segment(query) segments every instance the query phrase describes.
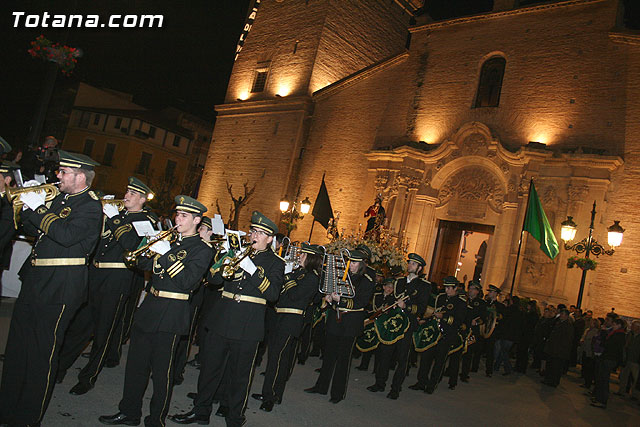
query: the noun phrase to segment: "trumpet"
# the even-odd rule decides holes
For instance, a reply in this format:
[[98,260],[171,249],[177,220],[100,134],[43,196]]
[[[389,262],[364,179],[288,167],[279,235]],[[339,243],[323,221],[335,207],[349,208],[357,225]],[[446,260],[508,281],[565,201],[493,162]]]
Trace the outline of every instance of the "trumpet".
[[119,211],[123,211],[125,208],[124,201],[125,203],[124,199],[106,199],[102,198],[101,201],[103,207],[108,204],[111,204],[115,206],[118,210]]
[[45,192],[45,202],[51,202],[60,192],[56,186],[59,182],[55,183],[49,183],[36,186],[19,188],[13,188],[7,187],[6,192],[7,197],[13,208],[14,214],[14,226],[17,230],[17,223],[19,218],[19,214],[24,204],[20,199],[20,195],[32,192]]
[[124,260],[125,264],[129,267],[135,267],[139,257],[151,257],[156,253],[149,249],[153,244],[161,240],[167,239],[174,235],[178,226],[177,225],[167,230],[162,232],[150,238],[148,242],[134,251],[126,251],[124,254]]
[[255,251],[252,246],[248,246],[246,249],[240,252],[235,256],[230,258],[230,262],[224,265],[222,273],[222,277],[226,280],[231,280],[240,266],[240,263],[246,258],[252,255]]

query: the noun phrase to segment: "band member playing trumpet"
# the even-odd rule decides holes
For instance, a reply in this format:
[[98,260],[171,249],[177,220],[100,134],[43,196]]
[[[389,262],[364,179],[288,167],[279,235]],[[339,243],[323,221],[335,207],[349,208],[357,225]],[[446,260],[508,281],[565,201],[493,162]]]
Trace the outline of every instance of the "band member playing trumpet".
[[458,337],[458,331],[462,323],[466,318],[466,301],[457,295],[456,290],[458,283],[457,279],[451,275],[442,279],[445,292],[438,295],[435,300],[433,305],[426,310],[432,311],[434,316],[439,322],[442,336],[435,346],[428,349],[421,355],[418,376],[418,383],[409,388],[416,390],[422,390],[431,395],[442,378],[449,350]]
[[355,298],[342,298],[335,292],[325,297],[325,302],[333,307],[328,310],[326,324],[326,340],[324,356],[320,374],[315,385],[304,392],[310,393],[327,394],[331,383],[331,403],[338,403],[346,397],[346,389],[351,362],[353,349],[356,339],[363,331],[365,314],[364,309],[369,302],[374,290],[374,279],[364,272],[365,268],[364,262],[366,254],[358,250],[350,252],[349,274],[355,291]]
[[267,301],[276,301],[279,297],[284,277],[284,261],[271,250],[271,243],[278,229],[275,223],[259,212],[253,211],[249,236],[251,240],[251,255],[247,256],[247,249],[231,258],[229,264],[225,265],[222,272],[216,271],[210,281],[214,286],[217,282],[223,284],[222,296],[215,304],[211,312],[204,321],[209,330],[204,340],[200,354],[201,368],[198,383],[198,390],[193,409],[188,412],[171,416],[172,421],[182,424],[208,424],[215,394],[221,383],[226,369],[228,381],[224,395],[228,409],[226,420],[228,426],[239,426],[245,423],[244,413],[253,375],[255,358],[259,342],[264,338],[265,309]]
[[10,187],[14,181],[13,172],[19,168],[17,164],[5,161],[0,164],[0,272],[9,268],[10,257],[11,253],[11,242],[15,234],[13,209],[11,203],[6,195],[6,189]]
[[[486,320],[486,302],[479,296],[482,286],[478,281],[473,280],[468,283],[468,296],[467,300],[468,316],[466,323],[470,326],[471,332],[476,340],[472,343],[468,343],[467,352],[462,356],[461,371],[460,378],[462,382],[469,382],[469,374],[472,367],[472,363],[477,359],[479,363],[482,348],[478,340],[481,338],[480,327]],[[475,365],[475,372],[479,368]]]
[[171,398],[174,376],[174,358],[180,336],[189,334],[190,318],[189,300],[194,289],[199,286],[202,278],[210,264],[213,255],[211,246],[202,241],[196,230],[207,207],[193,198],[181,195],[176,197],[176,215],[175,219],[177,236],[171,241],[159,240],[151,245],[150,250],[157,255],[151,257],[137,257],[139,268],[153,271],[147,295],[135,315],[125,373],[124,390],[117,415],[98,417],[101,423],[111,425],[136,425],[140,422],[143,398],[151,374],[153,381],[153,393],[150,405],[150,415],[145,418],[145,426],[164,426]]
[[407,370],[409,356],[412,346],[412,336],[418,324],[418,314],[423,314],[428,304],[430,293],[430,285],[420,277],[422,269],[426,264],[423,258],[415,253],[409,253],[408,258],[408,276],[397,279],[393,285],[393,300],[408,318],[409,322],[409,327],[403,338],[390,345],[381,343],[376,355],[378,362],[376,373],[376,383],[367,390],[374,392],[384,391],[394,353],[396,356],[397,363],[393,379],[391,389],[387,397],[394,400],[398,398]]
[[252,397],[262,401],[261,409],[270,413],[275,403],[281,404],[286,383],[291,372],[297,341],[302,331],[304,311],[317,293],[322,269],[323,252],[321,248],[316,245],[302,244],[300,258],[300,267],[285,276],[283,288],[275,308],[275,317],[274,328],[269,341],[267,366],[261,394],[253,394]]
[[93,260],[89,267],[89,301],[78,311],[67,332],[61,353],[57,381],[61,382],[66,373],[93,337],[89,360],[78,376],[78,382],[69,392],[73,395],[82,395],[92,389],[108,357],[107,353],[111,346],[119,346],[121,337],[117,332],[123,317],[125,306],[134,282],[141,279],[139,274],[125,265],[123,257],[124,252],[136,249],[142,239],[133,227],[132,222],[148,222],[150,227],[156,220],[154,214],[144,207],[148,196],[152,191],[146,184],[134,177],[130,177],[124,199],[125,211],[121,212],[112,204],[103,203],[104,220],[101,238]]
[[5,354],[0,392],[0,423],[11,425],[37,425],[41,422],[51,397],[61,348],[65,333],[73,316],[87,297],[88,258],[99,239],[101,218],[101,206],[97,196],[89,188],[95,175],[94,168],[98,164],[87,156],[60,150],[58,178],[60,194],[53,199],[49,207],[45,206],[45,194],[37,192],[22,192],[19,200],[24,206],[21,216],[25,231],[37,237],[31,254],[21,269],[22,287],[14,308]]

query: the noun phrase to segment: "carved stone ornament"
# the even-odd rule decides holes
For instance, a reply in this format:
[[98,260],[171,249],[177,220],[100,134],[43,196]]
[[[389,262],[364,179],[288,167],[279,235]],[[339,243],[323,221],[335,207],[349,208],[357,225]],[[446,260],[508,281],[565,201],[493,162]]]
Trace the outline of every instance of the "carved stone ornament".
[[438,198],[441,206],[445,204],[454,198],[456,199],[478,201],[486,201],[497,211],[501,211],[505,195],[498,179],[490,172],[484,168],[474,167],[461,170],[449,177],[439,191]]
[[555,187],[550,185],[542,189],[542,201],[545,207],[551,207],[556,205],[558,201],[557,193],[556,192]]
[[568,189],[568,196],[570,201],[581,201],[589,194],[589,189],[587,185],[570,185]]
[[396,182],[398,186],[404,186],[410,189],[414,188],[418,188],[420,183],[420,179],[417,177],[405,174],[401,174],[396,177]]
[[479,153],[482,148],[486,147],[486,142],[485,138],[482,134],[478,133],[473,133],[465,138],[462,144],[463,149],[467,155],[475,155]]
[[436,171],[438,171],[445,165],[445,161],[441,159],[442,160],[439,160],[435,166]]
[[380,175],[376,177],[375,182],[376,193],[381,193],[383,189],[387,186],[389,179],[388,175]]

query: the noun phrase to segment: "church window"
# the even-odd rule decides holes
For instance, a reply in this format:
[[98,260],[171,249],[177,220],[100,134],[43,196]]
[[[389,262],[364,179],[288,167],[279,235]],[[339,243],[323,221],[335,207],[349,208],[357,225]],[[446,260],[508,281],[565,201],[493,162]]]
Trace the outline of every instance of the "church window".
[[480,75],[474,107],[476,108],[485,107],[498,107],[506,62],[505,58],[499,57],[492,57],[484,62],[481,69]]
[[254,81],[251,92],[254,93],[259,92],[263,92],[266,86],[267,79],[268,75],[268,71],[264,70],[266,71],[256,71]]

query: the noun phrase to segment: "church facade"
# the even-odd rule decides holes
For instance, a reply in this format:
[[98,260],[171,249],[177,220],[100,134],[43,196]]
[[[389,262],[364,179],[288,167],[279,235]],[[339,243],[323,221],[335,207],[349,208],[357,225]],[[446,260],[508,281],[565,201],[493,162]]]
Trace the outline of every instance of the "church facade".
[[[510,289],[531,178],[559,241],[561,222],[571,215],[578,226],[576,241],[587,236],[594,201],[597,205],[593,236],[607,248],[607,228],[617,219],[626,230],[622,244],[612,256],[600,255],[596,269],[587,275],[582,306],[601,314],[614,309],[622,315],[640,317],[640,299],[635,297],[640,281],[636,259],[640,244],[640,182],[640,35],[620,26],[621,6],[617,0],[570,0],[516,7],[516,1],[496,1],[493,12],[436,22],[412,15],[420,1],[312,0],[308,1],[266,0],[254,2],[254,15],[236,59],[224,105],[215,106],[218,114],[199,197],[215,212],[216,201],[224,214],[230,203],[226,186],[256,185],[256,191],[241,219],[245,225],[253,208],[279,219],[278,203],[283,197],[314,200],[324,174],[333,209],[340,212],[339,228],[349,233],[364,226],[363,211],[381,194],[391,234],[410,251],[421,253],[428,262],[428,276],[435,280],[455,268],[447,236],[454,230],[473,230],[489,235],[481,282]],[[567,268],[567,258],[576,254],[563,249],[553,261],[544,255],[536,241],[525,234],[515,279],[515,294],[555,303],[575,304],[582,271]],[[309,215],[297,223],[292,239],[308,240],[313,219]],[[316,224],[310,241],[320,244],[326,240],[325,230]]]

